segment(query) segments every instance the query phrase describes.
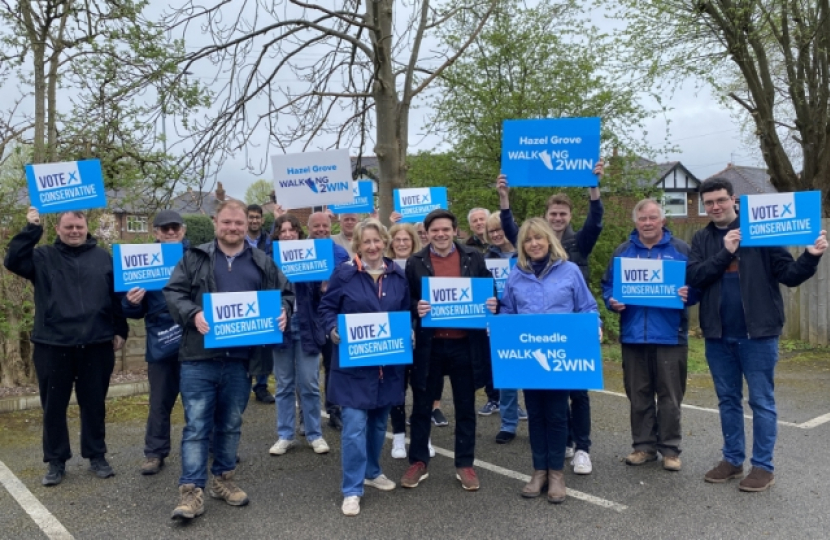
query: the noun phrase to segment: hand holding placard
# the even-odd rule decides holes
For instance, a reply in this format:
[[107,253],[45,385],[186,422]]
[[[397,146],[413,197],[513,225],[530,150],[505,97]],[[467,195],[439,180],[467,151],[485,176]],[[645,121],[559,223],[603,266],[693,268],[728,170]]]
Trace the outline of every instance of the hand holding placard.
[[741,238],[741,233],[740,229],[733,229],[726,234],[724,238],[724,246],[729,252],[734,254],[737,250],[740,244]]
[[26,216],[27,222],[34,225],[40,225],[40,219],[38,210],[34,206],[30,206]]
[[828,242],[826,237],[827,233],[827,230],[822,230],[818,238],[813,246],[808,246],[807,251],[812,255],[817,256],[821,256],[826,250],[828,246]]
[[203,335],[207,335],[210,331],[210,327],[206,321],[203,311],[199,311],[194,317],[194,323],[198,331]]

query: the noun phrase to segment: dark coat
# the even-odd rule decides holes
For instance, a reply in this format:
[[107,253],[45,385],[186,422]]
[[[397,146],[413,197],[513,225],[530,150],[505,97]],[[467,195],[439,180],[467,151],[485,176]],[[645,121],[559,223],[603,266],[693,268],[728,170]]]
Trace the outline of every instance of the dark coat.
[[[412,387],[425,391],[427,382],[434,328],[425,328],[421,326],[421,319],[418,315],[417,306],[422,297],[422,277],[434,277],[434,271],[430,258],[430,247],[427,246],[407,259],[406,272],[410,295],[410,307],[415,325],[416,337],[411,382]],[[491,368],[489,340],[485,330],[467,330],[474,375],[474,381],[476,389],[484,387],[491,378]],[[460,257],[460,277],[473,277],[492,278],[492,273],[487,269],[483,255],[473,248],[467,247],[456,242],[455,245]],[[493,296],[496,297],[495,286]]]
[[[386,270],[380,280],[382,296],[378,297],[379,288],[370,275],[358,268],[354,262],[343,264],[337,267],[329,282],[328,289],[321,301],[319,312],[328,336],[337,325],[337,315],[342,314],[408,311],[410,298],[406,277],[400,267],[390,259],[384,259]],[[405,395],[404,373],[405,366],[399,365],[346,368],[340,366],[338,345],[333,345],[332,359],[327,398],[335,404],[352,408],[367,410],[403,404]]]
[[31,342],[59,346],[87,345],[112,341],[117,334],[126,340],[129,329],[121,309],[122,293],[114,293],[114,278],[112,257],[107,251],[97,246],[97,240],[89,234],[85,243],[77,247],[71,247],[56,239],[54,244],[36,247],[43,233],[43,226],[29,224],[10,241],[4,263],[7,269],[33,283],[35,310]]

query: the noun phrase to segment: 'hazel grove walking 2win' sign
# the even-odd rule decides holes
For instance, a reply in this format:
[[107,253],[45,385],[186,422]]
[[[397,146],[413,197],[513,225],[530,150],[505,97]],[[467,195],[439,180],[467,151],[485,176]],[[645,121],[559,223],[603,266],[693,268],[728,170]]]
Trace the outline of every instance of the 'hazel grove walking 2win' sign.
[[114,276],[114,291],[119,292],[129,291],[132,287],[140,287],[146,290],[160,290],[166,285],[176,265],[183,255],[183,248],[181,243],[155,243],[151,244],[113,244]]
[[273,256],[276,264],[291,283],[319,281],[327,280],[331,275],[334,269],[333,241],[329,239],[307,239],[303,240],[281,241],[273,243]]
[[385,312],[384,313],[338,314],[338,330],[341,340],[339,347],[339,361],[341,367],[355,367],[406,364],[412,364],[411,316],[410,312]]
[[431,307],[430,311],[422,320],[422,327],[455,328],[486,328],[487,319],[491,316],[485,305],[488,298],[494,297],[494,282],[492,278],[476,278],[422,277],[422,299],[430,303]]
[[374,204],[373,183],[370,181],[362,181],[358,182],[354,182],[353,193],[353,200],[348,203],[327,206],[333,214],[356,213],[372,213],[374,210]]
[[281,291],[247,291],[245,292],[219,293],[204,294],[203,305],[205,319],[209,326],[209,332],[204,337],[205,348],[219,348],[275,344],[282,343],[282,333],[279,329],[278,320],[282,310]]
[[298,154],[286,154],[272,156],[272,162],[276,199],[285,210],[325,205],[349,203],[353,201],[353,182],[350,161],[347,148],[322,152],[309,152]]
[[26,173],[31,204],[41,213],[57,213],[67,211],[77,211],[98,208],[105,208],[107,204],[100,161],[94,160],[26,165]]
[[821,191],[808,191],[803,192],[750,195],[740,196],[740,210],[741,247],[772,246],[811,246],[818,237],[822,228],[821,213]]

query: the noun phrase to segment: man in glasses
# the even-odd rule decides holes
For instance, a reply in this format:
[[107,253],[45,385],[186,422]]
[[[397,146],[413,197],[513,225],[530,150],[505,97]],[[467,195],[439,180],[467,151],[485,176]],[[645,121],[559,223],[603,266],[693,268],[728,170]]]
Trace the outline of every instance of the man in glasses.
[[[706,344],[706,355],[718,397],[723,440],[723,460],[703,477],[707,483],[719,483],[742,478],[738,489],[749,492],[765,491],[774,484],[773,451],[777,435],[777,414],[774,397],[774,372],[778,357],[778,339],[784,323],[784,310],[779,284],[795,287],[812,277],[827,246],[826,232],[822,230],[813,247],[809,247],[795,260],[784,247],[740,247],[741,234],[733,187],[727,179],[713,178],[702,183],[699,189],[710,223],[693,237],[687,272],[687,285],[701,290],[700,321]],[[744,378],[747,384],[753,417],[753,444],[750,473],[744,478],[745,443],[742,392]]]

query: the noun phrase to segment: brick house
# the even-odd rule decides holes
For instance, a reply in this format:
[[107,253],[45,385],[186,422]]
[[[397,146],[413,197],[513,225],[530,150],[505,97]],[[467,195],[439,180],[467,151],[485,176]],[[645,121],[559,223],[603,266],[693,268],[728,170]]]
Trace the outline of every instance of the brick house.
[[772,185],[770,175],[765,168],[752,167],[735,165],[729,163],[726,168],[710,176],[709,178],[719,177],[729,180],[733,185],[736,197],[743,195],[775,193],[779,191]]

